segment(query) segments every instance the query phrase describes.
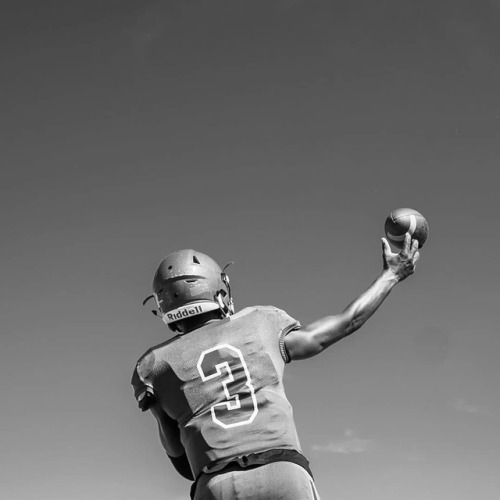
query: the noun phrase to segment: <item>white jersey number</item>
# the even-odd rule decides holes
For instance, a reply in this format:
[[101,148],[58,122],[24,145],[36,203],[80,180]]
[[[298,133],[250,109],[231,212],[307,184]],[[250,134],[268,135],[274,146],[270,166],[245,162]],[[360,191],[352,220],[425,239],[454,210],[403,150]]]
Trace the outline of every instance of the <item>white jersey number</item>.
[[225,429],[250,424],[256,417],[258,410],[254,389],[246,363],[240,350],[228,344],[222,344],[201,353],[197,366],[201,377],[204,382],[226,375],[220,382],[226,401],[216,404],[211,407],[212,418],[214,422]]

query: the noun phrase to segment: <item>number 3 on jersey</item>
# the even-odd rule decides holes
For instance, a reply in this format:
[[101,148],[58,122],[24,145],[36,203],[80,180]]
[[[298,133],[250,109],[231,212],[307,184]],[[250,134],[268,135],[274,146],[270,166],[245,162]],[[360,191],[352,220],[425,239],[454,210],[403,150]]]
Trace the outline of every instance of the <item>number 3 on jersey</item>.
[[201,377],[204,382],[220,377],[220,388],[223,392],[226,401],[212,405],[211,410],[213,422],[226,429],[249,424],[254,420],[258,412],[257,403],[254,390],[246,363],[240,350],[228,344],[222,344],[201,353],[197,366]]

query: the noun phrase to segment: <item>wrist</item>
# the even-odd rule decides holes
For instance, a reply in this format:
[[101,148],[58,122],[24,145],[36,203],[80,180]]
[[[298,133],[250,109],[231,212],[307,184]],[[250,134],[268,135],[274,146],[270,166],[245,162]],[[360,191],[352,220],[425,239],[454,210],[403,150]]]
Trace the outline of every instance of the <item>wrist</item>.
[[388,268],[389,269],[384,269],[381,275],[380,274],[380,279],[384,282],[388,283],[392,286],[396,285],[400,280],[400,278],[395,272]]

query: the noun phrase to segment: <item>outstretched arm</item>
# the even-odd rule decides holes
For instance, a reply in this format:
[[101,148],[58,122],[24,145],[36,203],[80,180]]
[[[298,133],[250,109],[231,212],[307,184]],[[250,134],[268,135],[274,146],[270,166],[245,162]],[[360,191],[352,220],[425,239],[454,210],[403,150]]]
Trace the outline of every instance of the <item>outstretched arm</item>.
[[392,253],[386,238],[382,238],[384,267],[382,272],[369,288],[355,300],[341,313],[320,319],[298,330],[290,332],[285,338],[285,344],[291,359],[302,359],[315,356],[331,345],[359,329],[366,321],[380,306],[395,285],[406,278],[414,272],[415,265],[419,257],[417,240],[411,241],[411,237],[407,233],[403,249],[398,253]]

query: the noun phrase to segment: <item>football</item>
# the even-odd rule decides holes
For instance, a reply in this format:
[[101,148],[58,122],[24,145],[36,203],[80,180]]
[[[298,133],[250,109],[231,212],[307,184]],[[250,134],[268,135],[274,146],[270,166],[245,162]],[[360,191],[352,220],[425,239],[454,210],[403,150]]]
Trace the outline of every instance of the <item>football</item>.
[[419,248],[422,248],[428,237],[429,229],[427,221],[423,215],[414,209],[408,208],[399,208],[390,213],[385,222],[385,233],[389,242],[398,249],[401,249],[404,243],[405,234],[410,232],[412,239],[417,239],[419,243]]

